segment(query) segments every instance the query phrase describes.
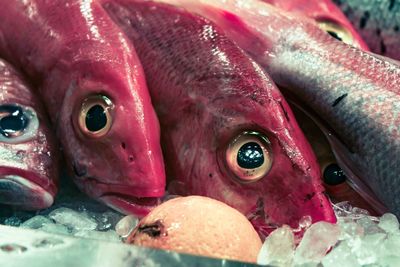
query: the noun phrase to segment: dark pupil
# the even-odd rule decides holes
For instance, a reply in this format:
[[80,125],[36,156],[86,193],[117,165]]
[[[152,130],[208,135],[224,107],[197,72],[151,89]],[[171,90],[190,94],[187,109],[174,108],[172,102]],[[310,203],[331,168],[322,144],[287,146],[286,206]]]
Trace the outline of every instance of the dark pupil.
[[106,112],[102,106],[100,105],[95,105],[89,109],[86,115],[85,123],[88,130],[94,132],[98,131],[102,129],[106,126],[107,122],[107,119]]
[[27,125],[29,120],[28,119],[24,114],[21,108],[20,107],[12,106],[4,106],[0,108],[1,113],[2,112],[6,112],[9,114],[8,115],[1,118],[0,121],[0,131],[3,136],[8,137],[13,137],[18,135],[25,129]]
[[336,164],[329,164],[325,169],[323,173],[324,182],[329,185],[337,185],[342,183],[346,181],[346,177],[342,169]]
[[327,31],[327,33],[336,39],[340,41],[342,41],[342,39],[341,36],[340,38],[338,34],[332,31]]
[[255,142],[249,142],[245,144],[239,149],[237,156],[237,162],[240,167],[247,169],[252,169],[260,167],[264,162],[264,156],[263,151],[259,144]]

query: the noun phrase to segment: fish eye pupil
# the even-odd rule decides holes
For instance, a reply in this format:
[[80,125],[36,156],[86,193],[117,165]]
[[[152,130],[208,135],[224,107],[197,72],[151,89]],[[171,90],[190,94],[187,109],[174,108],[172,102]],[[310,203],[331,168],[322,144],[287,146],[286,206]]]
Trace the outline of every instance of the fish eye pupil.
[[264,161],[264,155],[263,150],[259,144],[255,142],[248,142],[241,146],[237,154],[237,162],[240,167],[246,169],[254,169],[259,167],[263,165]]
[[333,31],[329,31],[329,30],[326,32],[334,38],[340,41],[343,41],[341,37],[335,32]]
[[0,109],[2,113],[6,113],[7,115],[2,117],[0,120],[0,132],[3,136],[8,137],[13,137],[17,136],[24,131],[27,126],[29,120],[28,119],[24,114],[24,113],[20,107],[12,106],[4,106],[0,108]]
[[102,129],[106,126],[107,122],[107,118],[106,111],[103,106],[99,105],[94,105],[87,111],[85,120],[86,126],[89,131],[94,132],[98,131]]
[[338,165],[333,163],[333,164],[328,165],[325,169],[323,173],[323,178],[325,183],[329,185],[338,185],[346,181],[347,178],[346,177],[343,171]]

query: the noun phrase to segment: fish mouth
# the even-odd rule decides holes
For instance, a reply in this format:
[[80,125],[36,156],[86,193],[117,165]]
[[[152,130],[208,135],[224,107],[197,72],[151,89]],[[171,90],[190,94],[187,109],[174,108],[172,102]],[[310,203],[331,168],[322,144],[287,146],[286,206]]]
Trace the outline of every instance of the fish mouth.
[[35,210],[47,208],[53,204],[54,200],[54,194],[50,191],[47,190],[42,186],[35,182],[35,180],[44,180],[39,177],[36,177],[32,174],[24,176],[16,174],[9,170],[8,173],[10,174],[0,174],[0,203],[17,207],[22,209],[29,210]]
[[161,198],[157,197],[134,197],[134,196],[115,193],[107,193],[99,197],[100,201],[101,201],[112,208],[122,213],[127,214],[132,214],[141,218],[148,214],[148,213],[162,202]]
[[93,198],[97,199],[113,209],[125,214],[132,214],[139,217],[142,217],[148,214],[153,208],[161,203],[165,193],[165,187],[148,187],[126,184],[112,184],[106,183],[95,177],[85,177],[85,180],[79,179],[75,180],[76,183],[81,190]]

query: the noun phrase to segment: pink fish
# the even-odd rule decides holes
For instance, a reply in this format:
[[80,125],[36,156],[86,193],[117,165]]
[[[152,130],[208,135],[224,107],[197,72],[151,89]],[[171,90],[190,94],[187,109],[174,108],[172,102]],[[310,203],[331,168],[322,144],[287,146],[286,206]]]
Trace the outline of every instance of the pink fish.
[[204,16],[223,28],[225,33],[258,62],[271,76],[276,83],[284,88],[287,94],[309,112],[323,129],[333,148],[339,163],[352,182],[352,186],[378,211],[383,212],[389,210],[400,217],[400,186],[399,182],[400,164],[398,157],[400,150],[400,64],[360,50],[336,40],[318,28],[315,22],[294,14],[289,14],[260,1],[252,0],[241,1],[179,0],[158,0],[180,6]]
[[286,223],[297,228],[300,218],[310,215],[313,221],[335,221],[335,217],[321,185],[319,168],[314,155],[298,126],[288,105],[277,88],[266,74],[214,24],[207,20],[167,5],[151,3],[137,3],[133,1],[115,0],[104,5],[107,11],[132,42],[143,65],[152,99],[160,121],[162,132],[162,140],[168,175],[170,181],[168,191],[174,194],[207,196],[224,202],[244,213],[253,223],[261,235],[266,235],[278,226]]
[[351,24],[339,8],[329,0],[261,0],[284,10],[306,16],[315,20],[319,26],[321,28],[326,31],[335,38],[348,44],[351,44],[364,50],[368,50],[368,47],[364,41]]
[[47,208],[52,205],[57,190],[58,174],[58,155],[57,146],[55,139],[51,130],[43,107],[38,99],[33,93],[32,88],[11,65],[0,59],[0,86],[1,90],[0,95],[0,203],[13,206],[24,209],[31,210]]
[[38,85],[39,91],[61,142],[67,163],[73,172],[76,184],[89,195],[122,212],[144,215],[159,202],[158,198],[163,196],[165,188],[165,175],[161,149],[159,141],[159,124],[151,104],[141,65],[131,44],[106,14],[98,1],[82,0],[56,1],[35,0],[21,1],[13,0],[0,2],[0,54],[21,68]]

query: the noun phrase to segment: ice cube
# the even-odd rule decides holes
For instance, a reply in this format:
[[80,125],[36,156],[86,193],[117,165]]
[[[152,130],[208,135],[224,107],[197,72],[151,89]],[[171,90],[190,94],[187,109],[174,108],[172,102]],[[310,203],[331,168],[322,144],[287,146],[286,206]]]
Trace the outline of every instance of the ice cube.
[[[385,255],[394,256],[400,256],[399,254],[400,248],[400,235],[398,234],[393,234],[389,233],[386,239],[385,241],[384,239],[382,246],[385,253]],[[400,265],[400,264],[398,265],[399,267]]]
[[379,260],[379,266],[392,267],[399,267],[400,265],[400,256],[398,255],[396,256],[388,256],[384,257]]
[[341,231],[338,225],[325,222],[317,222],[310,227],[305,233],[300,243],[295,252],[294,258],[294,262],[299,265],[306,263],[319,262],[324,257],[326,253],[338,240]]
[[100,231],[86,230],[82,230],[75,233],[74,236],[79,237],[88,238],[92,239],[108,241],[121,242],[121,240],[117,233],[113,230],[107,231],[108,232]]
[[128,237],[129,235],[132,231],[138,224],[139,223],[139,219],[136,217],[132,215],[128,215],[123,218],[116,224],[115,229],[118,235],[124,238]]
[[337,217],[346,217],[350,215],[351,213],[352,207],[348,201],[343,201],[338,203],[332,204],[333,209]]
[[60,224],[48,223],[50,224],[45,224],[40,228],[37,230],[41,230],[50,233],[58,234],[71,235],[71,231],[65,226],[61,224]]
[[78,212],[68,208],[63,207],[57,209],[50,212],[48,216],[54,220],[58,223],[67,226],[71,231],[88,230],[95,230],[97,226],[97,224],[95,220],[90,217],[84,212]]
[[380,219],[378,226],[382,229],[389,233],[396,233],[400,232],[399,229],[399,222],[397,218],[394,214],[389,213],[385,213]]
[[351,252],[351,248],[347,243],[342,241],[329,252],[321,261],[324,267],[361,267],[354,256]]
[[377,233],[384,233],[385,231],[379,227],[378,228],[378,224],[376,222],[372,220],[373,218],[369,216],[366,216],[357,221],[357,225],[358,224],[365,229],[364,230],[365,235]]
[[20,225],[20,227],[33,229],[37,229],[42,227],[43,225],[48,224],[53,224],[53,222],[49,219],[41,215],[37,215],[24,222]]
[[13,217],[10,217],[4,220],[4,224],[10,226],[19,226],[21,223],[21,219],[15,216],[11,216]]
[[363,228],[358,224],[352,221],[348,222],[341,222],[340,224],[341,230],[341,234],[339,240],[344,240],[353,239],[357,237],[362,237],[364,233],[364,228]]
[[381,245],[385,238],[386,238],[386,234],[382,233],[376,233],[364,236],[361,240],[361,245],[358,249],[352,248],[353,252],[356,256],[358,263],[363,266],[366,265],[370,265],[379,263],[377,261],[379,256],[378,255],[382,254],[381,249],[382,251],[382,247]]
[[291,228],[285,225],[273,231],[266,239],[262,247],[258,256],[257,263],[261,265],[286,266],[290,266],[292,262],[293,258],[294,250],[295,246],[294,239],[294,235]]
[[95,214],[94,217],[96,220],[98,224],[97,226],[97,230],[102,231],[106,231],[114,228],[115,226],[120,220],[123,216],[121,214],[111,211],[107,211],[101,214]]

